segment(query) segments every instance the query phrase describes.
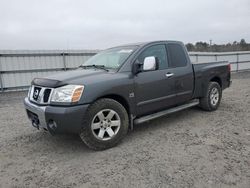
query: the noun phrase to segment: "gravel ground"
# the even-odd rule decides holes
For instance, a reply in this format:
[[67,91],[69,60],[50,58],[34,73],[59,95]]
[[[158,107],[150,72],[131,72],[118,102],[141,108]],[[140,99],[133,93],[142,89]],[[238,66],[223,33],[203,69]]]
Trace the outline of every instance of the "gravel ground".
[[51,136],[47,132],[39,131],[32,127],[25,114],[22,102],[25,92],[17,92],[0,94],[0,187],[116,187],[231,187],[250,188],[250,182],[250,72],[233,75],[233,83],[232,87],[224,91],[220,108],[214,112],[205,112],[196,107],[143,124],[137,125],[117,147],[99,152],[89,150],[76,135],[67,135]]

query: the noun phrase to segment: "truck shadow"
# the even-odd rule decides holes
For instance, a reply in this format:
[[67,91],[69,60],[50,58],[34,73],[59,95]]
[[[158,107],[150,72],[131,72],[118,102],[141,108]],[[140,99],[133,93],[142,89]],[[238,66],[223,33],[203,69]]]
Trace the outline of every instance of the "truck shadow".
[[138,133],[148,131],[149,128],[151,132],[152,131],[163,128],[164,127],[170,127],[175,126],[178,122],[188,120],[186,119],[190,116],[195,116],[195,114],[204,113],[199,107],[194,107],[192,108],[191,108],[175,113],[164,116],[158,118],[141,124],[135,125],[134,126],[132,133],[134,132],[135,134]]
[[[162,131],[166,131],[164,128],[175,126],[179,123],[178,122],[187,120],[188,117],[198,115],[204,112],[202,112],[199,108],[195,107],[193,108],[181,111],[180,112],[161,117],[142,124],[136,125],[134,125],[134,129],[133,130],[128,132],[127,136],[124,139],[122,143],[117,146],[118,147],[125,145],[129,142],[134,142],[136,138],[141,137],[145,137],[145,135],[148,131],[153,132],[162,129]],[[32,135],[37,139],[37,138],[41,141],[43,142],[44,147],[48,147],[49,150],[53,149],[54,151],[58,150],[66,152],[72,152],[89,153],[96,152],[91,150],[83,143],[78,135],[58,135],[52,136],[47,132],[45,132],[41,133],[40,131],[35,134]]]
[[[59,135],[51,136],[48,132],[42,131],[37,131],[21,136],[20,138],[16,138],[16,140],[20,140],[22,144],[27,146],[31,149],[28,150],[33,152],[31,153],[40,153],[41,151],[45,153],[54,153],[55,155],[59,153],[67,154],[74,153],[80,155],[84,153],[93,153],[97,152],[90,149],[83,143],[78,135]],[[112,150],[122,150],[127,144],[137,142],[137,139],[141,139],[149,132],[153,132],[158,130],[167,131],[166,129],[171,128],[178,125],[178,129],[181,126],[185,126],[185,123],[179,123],[187,120],[191,116],[198,116],[202,113],[208,113],[202,111],[196,107],[188,109],[172,114],[158,118],[142,124],[134,125],[134,129],[128,132],[127,136],[124,139],[121,144],[118,144],[118,146],[105,151]]]

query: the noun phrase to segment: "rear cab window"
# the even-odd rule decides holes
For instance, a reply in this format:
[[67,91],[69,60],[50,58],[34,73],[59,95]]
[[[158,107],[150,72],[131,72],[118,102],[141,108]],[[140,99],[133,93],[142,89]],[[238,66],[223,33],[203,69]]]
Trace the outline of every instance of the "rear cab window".
[[168,44],[167,45],[167,49],[169,61],[169,66],[170,68],[183,67],[187,66],[187,59],[186,54],[184,50],[182,45],[174,43],[170,43]]

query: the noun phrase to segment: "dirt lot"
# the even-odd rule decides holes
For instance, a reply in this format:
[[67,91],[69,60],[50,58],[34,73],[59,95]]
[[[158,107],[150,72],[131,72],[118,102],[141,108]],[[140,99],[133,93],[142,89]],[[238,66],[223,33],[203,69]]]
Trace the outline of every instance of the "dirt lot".
[[205,112],[197,108],[187,110],[140,125],[135,126],[134,131],[130,132],[123,142],[116,147],[105,151],[95,152],[88,149],[77,136],[71,135],[50,136],[47,132],[39,131],[32,127],[26,116],[23,108],[22,101],[26,93],[20,92],[0,94],[0,187],[109,187],[231,187],[250,188],[250,72],[233,75],[233,86],[225,91],[220,108],[214,112]]

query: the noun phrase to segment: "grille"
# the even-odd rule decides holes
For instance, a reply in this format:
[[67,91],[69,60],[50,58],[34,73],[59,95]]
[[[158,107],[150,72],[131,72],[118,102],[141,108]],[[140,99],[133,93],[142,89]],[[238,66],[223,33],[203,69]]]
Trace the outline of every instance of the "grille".
[[31,90],[29,95],[29,99],[33,102],[37,103],[38,104],[49,104],[51,95],[53,89],[51,88],[36,86],[32,85],[34,86],[31,86]]

